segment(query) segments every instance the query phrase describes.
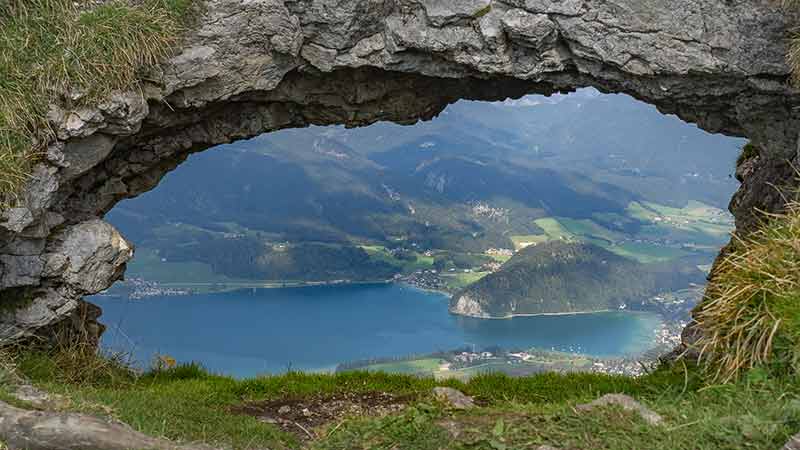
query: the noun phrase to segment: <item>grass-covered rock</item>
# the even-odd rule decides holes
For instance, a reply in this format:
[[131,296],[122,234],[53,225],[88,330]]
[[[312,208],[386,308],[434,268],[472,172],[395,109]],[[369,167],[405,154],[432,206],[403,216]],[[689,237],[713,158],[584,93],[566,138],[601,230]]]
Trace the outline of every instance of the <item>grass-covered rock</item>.
[[[603,449],[755,449],[778,448],[800,428],[800,386],[793,378],[767,377],[757,370],[735,383],[709,387],[704,382],[701,371],[679,364],[673,368],[665,367],[639,378],[593,374],[543,374],[515,379],[502,375],[482,375],[466,383],[381,373],[352,372],[333,375],[292,373],[241,380],[210,374],[196,365],[168,366],[142,374],[132,373],[115,363],[84,362],[93,369],[89,378],[78,376],[80,365],[64,366],[54,354],[25,353],[15,359],[16,371],[41,387],[70,399],[61,410],[116,418],[149,435],[168,438],[176,442],[200,442],[222,448],[243,449],[409,449],[420,450],[465,449],[535,449],[545,444],[558,448]],[[322,400],[357,398],[376,393],[403,399],[403,409],[389,413],[369,412],[354,414],[344,409],[339,416],[313,427],[282,427],[274,419],[277,409],[252,412],[255,406],[269,404],[317,404]],[[657,424],[649,423],[639,414],[616,405],[577,407],[609,393],[625,393],[664,419]],[[450,386],[474,398],[478,407],[460,411],[438,401],[433,394],[434,386]],[[295,414],[293,420],[299,421],[307,413]],[[68,358],[92,358],[90,354]]]
[[116,90],[130,89],[138,83],[139,70],[164,58],[178,41],[184,20],[193,0],[154,0],[134,1],[118,0],[100,3],[84,0],[9,0],[0,3],[0,206],[14,201],[14,197],[29,175],[31,168],[53,136],[46,118],[50,104],[80,105],[96,102]]
[[730,381],[749,369],[763,367],[796,376],[800,373],[800,203],[790,201],[785,213],[766,215],[762,226],[758,231],[744,237],[735,237],[729,249],[717,263],[703,301],[694,316],[704,333],[696,345],[714,380]]

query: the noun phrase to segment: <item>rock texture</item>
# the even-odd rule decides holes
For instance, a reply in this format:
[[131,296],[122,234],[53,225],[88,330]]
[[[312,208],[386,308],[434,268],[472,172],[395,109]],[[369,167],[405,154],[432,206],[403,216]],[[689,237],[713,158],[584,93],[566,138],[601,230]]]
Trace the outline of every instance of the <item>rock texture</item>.
[[451,408],[463,410],[464,409],[470,409],[476,406],[472,397],[466,395],[460,391],[449,387],[435,387],[432,392],[436,399],[444,403]]
[[134,430],[122,423],[106,421],[95,417],[81,414],[22,410],[0,401],[0,439],[10,450],[129,450],[133,449],[176,450],[213,450],[206,445],[179,445],[172,442],[147,436]]
[[790,438],[786,443],[781,449],[782,450],[800,450],[800,433],[798,433]]
[[360,0],[345,2],[331,0],[203,0],[202,15],[174,56],[145,76],[139,90],[118,93],[96,105],[71,108],[53,104],[48,118],[57,135],[27,186],[20,206],[0,212],[0,339],[6,342],[51,334],[66,327],[94,337],[103,329],[95,321],[99,312],[82,302],[82,297],[105,288],[122,275],[134,248],[101,218],[119,201],[153,189],[164,174],[178,166],[190,153],[273,130],[317,124],[365,125],[382,119],[408,124],[437,115],[447,104],[461,98],[496,100],[531,93],[549,94],[591,85],[605,92],[624,92],[713,132],[749,137],[764,150],[731,205],[741,229],[752,224],[752,206],[775,210],[783,204],[774,187],[793,184],[790,162],[800,164],[797,144],[800,96],[788,83],[785,36],[797,18],[779,9],[778,2],[751,0]]
[[589,403],[578,405],[574,408],[578,411],[590,411],[598,407],[603,407],[611,405],[617,406],[627,411],[633,412],[637,414],[646,422],[650,425],[659,425],[663,422],[663,418],[657,413],[638,402],[630,396],[622,394],[607,394]]

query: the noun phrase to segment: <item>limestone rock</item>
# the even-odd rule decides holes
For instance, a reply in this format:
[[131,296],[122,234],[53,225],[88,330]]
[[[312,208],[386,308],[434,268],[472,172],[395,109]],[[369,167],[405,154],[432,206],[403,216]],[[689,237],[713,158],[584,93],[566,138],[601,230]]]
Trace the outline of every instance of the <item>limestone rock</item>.
[[440,0],[422,0],[422,4],[425,10],[428,19],[433,26],[440,27],[462,20],[467,20],[476,18],[487,13],[491,8],[491,0],[466,0],[449,2]]
[[513,40],[521,45],[537,49],[548,47],[553,45],[558,37],[558,33],[555,23],[545,14],[533,14],[521,9],[513,9],[506,12],[502,19],[502,23],[505,30]]
[[798,433],[791,437],[782,448],[781,450],[800,450],[800,433]]
[[182,445],[144,435],[121,423],[107,421],[96,417],[80,414],[43,411],[29,411],[13,407],[0,401],[0,442],[4,443],[12,450],[127,450],[131,449],[186,450],[194,449],[201,450],[208,450],[211,448],[201,445]]
[[635,400],[631,397],[623,394],[607,394],[587,404],[583,404],[576,406],[576,410],[581,411],[590,411],[597,407],[602,407],[610,405],[616,405],[621,407],[625,410],[637,413],[644,421],[651,425],[658,425],[663,422],[663,418],[658,414]]
[[472,398],[455,389],[447,387],[435,387],[433,390],[434,397],[455,409],[469,409],[475,406],[474,401]]
[[133,247],[109,224],[100,220],[90,220],[71,227],[62,235],[56,237],[60,242],[53,253],[46,254],[47,260],[48,276],[60,275],[64,281],[88,294],[96,293],[106,288],[108,284],[106,280],[115,280],[121,275],[120,269],[133,255]]
[[[788,83],[786,36],[800,18],[774,2],[747,0],[712,2],[704,0],[618,0],[611,2],[576,0],[488,0],[355,1],[203,0],[202,12],[173,56],[144,75],[145,82],[130,92],[116,92],[94,105],[80,104],[85,92],[70,92],[73,105],[52,104],[47,117],[56,135],[13,208],[0,212],[0,303],[22,288],[30,288],[34,303],[0,316],[0,341],[33,335],[58,323],[72,323],[82,296],[106,288],[123,274],[132,246],[101,219],[117,202],[149,191],[192,152],[282,128],[337,124],[359,126],[386,120],[405,124],[432,118],[457,99],[498,100],[533,93],[549,95],[585,86],[629,94],[712,132],[749,137],[764,151],[741,174],[744,180],[730,207],[741,231],[754,226],[753,207],[776,212],[785,200],[773,186],[797,186],[792,164],[799,165],[800,93]],[[473,302],[465,302],[463,310],[480,315]]]

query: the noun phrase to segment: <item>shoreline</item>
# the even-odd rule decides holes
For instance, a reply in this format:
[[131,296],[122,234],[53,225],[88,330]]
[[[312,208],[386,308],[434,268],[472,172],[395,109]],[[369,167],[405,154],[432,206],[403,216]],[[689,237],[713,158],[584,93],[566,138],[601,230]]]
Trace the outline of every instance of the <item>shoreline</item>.
[[623,310],[615,309],[603,309],[605,310],[583,311],[561,312],[535,313],[525,313],[513,314],[502,316],[477,316],[457,313],[450,311],[451,314],[459,316],[480,319],[501,320],[512,319],[518,317],[554,316],[574,315],[578,315],[602,313],[620,312],[628,314],[655,314],[660,316],[661,315],[655,312],[629,310],[627,309]]
[[[152,282],[155,288],[168,289],[185,292],[179,294],[168,294],[166,295],[184,296],[225,293],[239,290],[254,289],[266,289],[297,288],[323,286],[338,286],[391,284],[394,280],[390,279],[382,280],[372,280],[356,281],[344,280],[322,281],[292,281],[280,282],[276,281],[230,282],[223,283],[217,282]],[[106,293],[94,294],[99,296],[131,297],[131,294],[136,292],[135,287],[132,293],[124,294]],[[139,298],[161,295],[162,294],[154,293],[149,295],[144,295]]]
[[399,280],[401,281],[390,280],[395,284],[401,285],[407,287],[411,289],[425,292],[430,293],[438,294],[447,297],[448,301],[454,294],[448,292],[443,290],[428,288],[421,287],[406,281]]

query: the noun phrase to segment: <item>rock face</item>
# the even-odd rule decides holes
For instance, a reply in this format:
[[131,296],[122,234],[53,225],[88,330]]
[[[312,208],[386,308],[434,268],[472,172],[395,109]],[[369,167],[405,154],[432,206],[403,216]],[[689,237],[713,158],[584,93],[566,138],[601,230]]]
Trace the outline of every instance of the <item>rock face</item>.
[[43,411],[32,411],[16,408],[0,401],[0,437],[9,449],[43,450],[59,449],[68,450],[119,450],[142,449],[165,450],[214,450],[206,445],[179,445],[165,440],[150,437],[136,431],[124,424],[105,420],[89,415]]
[[730,206],[741,229],[752,225],[752,206],[773,210],[783,205],[774,187],[794,184],[790,161],[800,165],[797,144],[800,94],[789,86],[785,36],[797,18],[765,0],[356,0],[348,2],[329,0],[203,0],[202,15],[175,55],[145,76],[140,90],[117,93],[98,105],[69,109],[54,104],[48,117],[58,134],[27,186],[19,206],[0,212],[0,340],[7,341],[42,335],[65,324],[95,336],[101,328],[94,323],[98,313],[80,299],[103,289],[122,276],[133,247],[101,219],[117,202],[153,189],[163,175],[178,166],[189,154],[219,144],[282,128],[330,124],[363,125],[384,119],[408,124],[437,115],[446,105],[461,98],[495,100],[532,93],[549,94],[591,85],[604,92],[624,92],[713,132],[749,137],[763,150]]
[[611,405],[615,405],[627,411],[633,412],[637,414],[647,423],[651,425],[659,425],[663,422],[663,418],[658,414],[629,396],[624,394],[607,394],[589,403],[577,405],[574,409],[585,412],[590,411],[598,407],[603,407]]
[[433,389],[433,394],[436,399],[441,401],[451,408],[458,409],[470,409],[475,407],[474,399],[453,388],[440,386]]

